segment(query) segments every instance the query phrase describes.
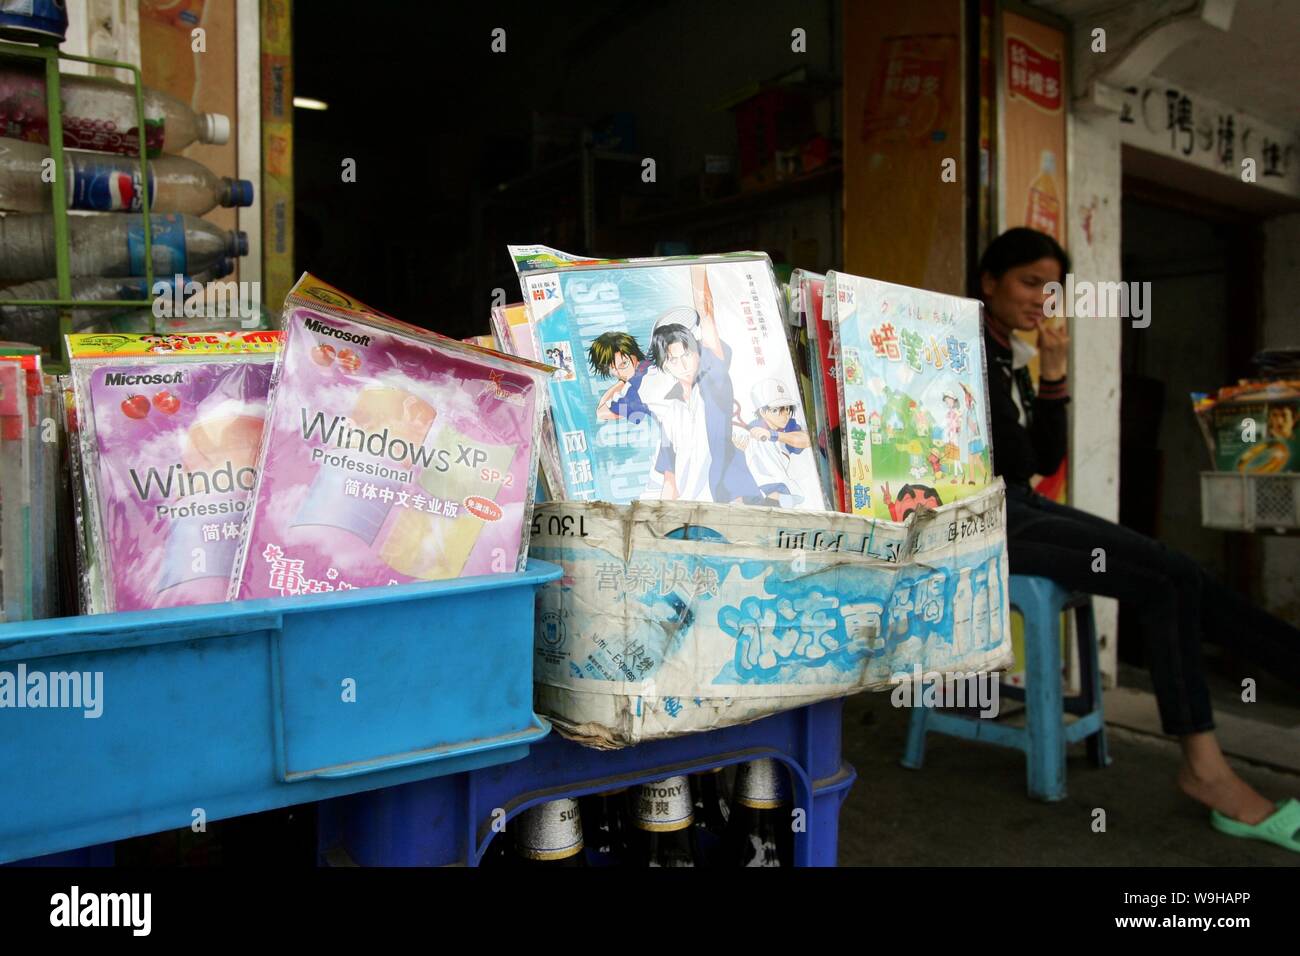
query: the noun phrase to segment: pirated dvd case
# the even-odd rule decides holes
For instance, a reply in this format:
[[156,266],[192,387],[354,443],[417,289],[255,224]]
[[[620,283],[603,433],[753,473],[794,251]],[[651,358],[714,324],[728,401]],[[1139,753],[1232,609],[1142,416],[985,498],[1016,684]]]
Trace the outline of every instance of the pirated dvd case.
[[61,541],[55,528],[62,511],[64,481],[60,465],[64,439],[54,380],[44,372],[40,347],[26,343],[0,342],[0,622],[51,618],[63,614],[63,574],[59,562]]
[[816,430],[814,446],[818,451],[823,473],[823,489],[830,507],[839,511],[847,511],[841,457],[842,443],[839,394],[836,372],[836,347],[824,307],[825,276],[796,268],[792,276],[792,295],[802,314],[808,334],[810,369]]
[[376,312],[310,275],[303,275],[285,300],[283,353],[276,366],[265,440],[245,538],[231,581],[231,599],[290,595],[520,570],[524,566],[537,468],[536,441],[546,403],[544,382],[550,369],[411,326]]
[[78,334],[67,336],[80,448],[80,471],[84,487],[83,521],[87,521],[85,578],[88,591],[87,610],[93,614],[224,601],[256,475],[273,362],[281,342],[276,331],[237,332],[188,335]]
[[835,367],[842,420],[842,464],[849,512],[900,521],[919,506],[935,508],[979,493],[992,479],[987,390],[980,302],[833,271],[826,276],[825,303],[838,360]]
[[822,511],[825,503],[795,369],[785,331],[786,317],[769,258],[762,253],[624,260],[584,260],[540,246],[510,246],[529,313],[528,321],[537,358],[562,370],[549,383],[565,498],[613,502],[666,499],[757,504]]
[[0,621],[28,620],[31,616],[30,561],[27,529],[30,521],[31,499],[29,420],[27,405],[27,373],[17,361],[0,361]]

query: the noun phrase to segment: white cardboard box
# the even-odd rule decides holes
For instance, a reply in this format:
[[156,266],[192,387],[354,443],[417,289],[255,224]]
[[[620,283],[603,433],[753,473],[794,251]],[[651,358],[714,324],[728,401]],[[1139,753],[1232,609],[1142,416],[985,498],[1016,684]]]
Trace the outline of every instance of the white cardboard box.
[[562,565],[565,575],[539,592],[535,654],[535,704],[562,732],[596,746],[615,747],[755,720],[771,713],[857,692],[892,688],[899,680],[930,672],[966,673],[999,669],[1011,662],[1003,485],[999,479],[982,494],[930,511],[917,511],[903,524],[836,513],[787,511],[763,507],[663,501],[618,506],[600,502],[547,502],[536,507],[529,554]]

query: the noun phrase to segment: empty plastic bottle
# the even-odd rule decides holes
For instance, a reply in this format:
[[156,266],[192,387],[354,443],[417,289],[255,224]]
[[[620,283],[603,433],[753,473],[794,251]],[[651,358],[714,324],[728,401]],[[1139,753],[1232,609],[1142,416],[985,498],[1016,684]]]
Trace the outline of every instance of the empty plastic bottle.
[[[0,340],[39,343],[58,336],[60,308],[28,305],[22,306],[6,305],[10,300],[59,299],[57,279],[40,279],[0,289]],[[223,257],[209,270],[191,277],[159,276],[151,289],[143,277],[72,277],[71,282],[71,298],[83,301],[139,300],[143,303],[152,299],[159,281],[171,285],[176,301],[183,298],[187,281],[201,285],[226,277],[233,271],[234,261]],[[73,332],[106,331],[149,331],[152,309],[118,311],[104,308],[75,308],[69,311]]]
[[[212,269],[222,257],[240,257],[248,253],[247,235],[241,231],[224,230],[204,220],[180,214],[151,215],[153,275],[160,276],[201,273]],[[145,271],[143,247],[143,215],[125,214],[117,216],[74,216],[69,219],[70,274],[74,276],[141,276]],[[57,270],[52,216],[16,214],[0,219],[0,280],[25,280],[49,276]]]
[[[139,136],[134,86],[107,78],[60,74],[64,147],[138,155]],[[195,113],[185,103],[165,93],[147,88],[143,89],[147,154],[177,153],[196,141],[221,145],[230,140],[230,118],[216,113]],[[0,64],[0,135],[41,143],[50,141],[43,66],[7,60]]]
[[[149,161],[151,212],[180,212],[200,217],[218,205],[230,207],[251,205],[254,196],[252,182],[217,176],[196,161],[176,156],[165,156]],[[139,159],[72,150],[65,152],[65,189],[69,209],[108,212],[141,210],[142,194]],[[54,170],[50,164],[48,146],[0,137],[0,209],[21,212],[43,212],[51,209]]]
[[[52,329],[57,336],[60,309],[44,306],[11,306],[4,303],[14,300],[59,298],[56,279],[41,279],[0,289],[0,340],[35,342],[49,337]],[[102,277],[74,277],[71,281],[72,298],[85,301],[122,300],[146,300],[151,295],[143,277],[106,278]],[[97,314],[107,310],[89,308],[71,310],[73,331],[82,331],[96,321]]]

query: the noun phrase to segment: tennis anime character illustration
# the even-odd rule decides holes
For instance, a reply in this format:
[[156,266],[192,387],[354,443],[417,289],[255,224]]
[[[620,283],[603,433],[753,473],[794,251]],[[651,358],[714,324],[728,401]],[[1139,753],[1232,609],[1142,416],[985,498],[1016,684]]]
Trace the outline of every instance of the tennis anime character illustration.
[[634,500],[691,500],[820,509],[825,507],[813,455],[803,453],[811,445],[770,266],[764,256],[743,256],[646,263],[630,262],[520,274],[541,352],[567,345],[578,358],[573,382],[552,381],[551,389],[568,494],[575,498],[626,502]]

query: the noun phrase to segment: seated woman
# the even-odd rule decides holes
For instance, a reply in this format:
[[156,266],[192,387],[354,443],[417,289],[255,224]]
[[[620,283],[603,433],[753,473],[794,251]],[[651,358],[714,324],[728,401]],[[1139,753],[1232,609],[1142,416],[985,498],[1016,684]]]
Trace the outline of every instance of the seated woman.
[[[1208,575],[1194,560],[1152,539],[1084,511],[1058,504],[1030,490],[1030,476],[1052,474],[1067,451],[1067,333],[1048,323],[1044,310],[1047,282],[1062,282],[1069,269],[1069,257],[1051,237],[1023,227],[1006,231],[989,245],[980,262],[980,296],[985,306],[985,326],[994,466],[1006,482],[1010,573],[1046,576],[1073,590],[1117,598],[1136,622],[1146,649],[1164,732],[1179,739],[1184,759],[1176,782],[1185,794],[1212,809],[1213,826],[1229,834],[1264,839],[1300,853],[1300,801],[1293,799],[1274,804],[1241,779],[1227,762],[1217,742],[1202,655],[1202,641],[1212,634],[1277,676],[1300,686],[1300,631],[1262,611]],[[1036,393],[1026,364],[1034,349],[1012,335],[1013,329],[1036,333],[1041,379]],[[1105,572],[1094,572],[1095,548],[1105,551]]]

